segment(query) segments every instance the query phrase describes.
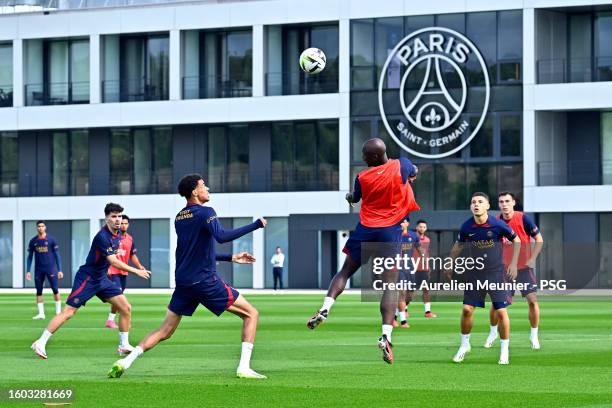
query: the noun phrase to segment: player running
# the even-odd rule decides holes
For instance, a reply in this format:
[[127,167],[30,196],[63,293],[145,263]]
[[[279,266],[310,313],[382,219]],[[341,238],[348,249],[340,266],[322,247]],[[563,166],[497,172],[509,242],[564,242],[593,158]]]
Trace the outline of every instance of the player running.
[[[399,274],[400,280],[411,282],[415,282],[415,266],[411,259],[414,257],[421,257],[423,254],[420,248],[420,240],[418,236],[415,232],[408,229],[409,225],[409,221],[406,217],[401,223],[401,251],[402,255],[406,254],[410,257],[407,270],[402,269]],[[396,310],[396,319],[393,320],[393,328],[398,326],[397,320],[401,321],[399,325],[402,328],[409,328],[410,326],[407,321],[407,305],[412,291],[408,290],[401,290],[399,294],[398,306]]]
[[140,355],[156,346],[159,342],[169,339],[177,328],[183,316],[191,316],[200,303],[218,317],[226,310],[243,319],[242,338],[242,352],[236,375],[240,378],[265,379],[265,376],[256,372],[249,367],[258,321],[258,312],[237,290],[225,283],[216,271],[216,261],[230,261],[238,263],[251,263],[255,260],[252,255],[245,252],[233,255],[217,255],[215,249],[215,241],[221,243],[230,242],[259,228],[264,228],[268,222],[262,217],[253,223],[233,230],[224,230],[219,221],[215,209],[203,205],[210,200],[209,190],[200,174],[191,174],[183,177],[178,183],[178,193],[187,200],[187,205],[175,217],[175,227],[177,238],[175,279],[176,286],[168,307],[167,314],[160,328],[148,334],[139,344],[129,356],[115,362],[108,374],[108,378],[119,378]]
[[[137,250],[132,236],[127,232],[129,227],[129,216],[123,213],[120,227],[121,235],[119,246],[117,253],[117,258],[127,265],[130,260],[139,270],[147,270],[141,263],[136,254]],[[121,288],[122,293],[125,291],[128,273],[111,265],[108,270],[108,274],[111,281]],[[114,305],[111,305],[111,310],[106,321],[105,326],[112,329],[117,329],[118,327],[115,321],[115,317],[118,310]]]
[[[512,302],[508,291],[496,289],[479,289],[477,283],[503,285],[506,281],[504,271],[511,280],[517,276],[517,263],[520,250],[520,239],[512,229],[504,222],[487,214],[490,207],[488,195],[478,191],[472,195],[470,207],[473,217],[469,219],[461,226],[458,237],[451,251],[450,257],[454,260],[460,255],[464,247],[473,261],[474,268],[466,272],[466,283],[473,286],[464,291],[463,309],[461,319],[461,345],[452,360],[457,363],[462,362],[466,354],[471,351],[470,338],[470,333],[472,329],[474,308],[479,307],[484,308],[486,294],[489,293],[499,324],[499,331],[501,339],[501,350],[499,364],[509,364],[509,346],[510,322],[506,307]],[[505,272],[502,253],[502,242],[504,238],[514,243],[512,258]],[[448,269],[444,272],[450,279],[453,270]]]
[[119,328],[119,345],[117,351],[121,356],[130,352],[134,349],[129,343],[129,331],[131,323],[131,308],[120,287],[108,279],[107,272],[110,265],[147,279],[151,276],[148,270],[140,270],[129,266],[118,259],[116,255],[119,246],[120,234],[120,226],[123,208],[119,205],[114,203],[110,203],[105,206],[105,225],[94,237],[85,264],[80,267],[75,276],[72,290],[67,300],[64,310],[53,318],[38,340],[33,343],[31,347],[40,358],[47,359],[46,345],[50,337],[90,299],[95,296],[116,307],[120,315]]
[[36,298],[38,314],[33,317],[34,320],[45,319],[43,289],[45,278],[47,279],[52,290],[55,304],[55,315],[61,313],[61,299],[58,288],[58,280],[63,278],[63,274],[61,266],[61,259],[59,251],[59,247],[54,237],[46,234],[46,222],[41,220],[36,222],[37,231],[37,235],[30,240],[28,246],[28,253],[25,277],[27,281],[31,281],[31,273],[30,273],[33,256],[35,260],[35,265],[34,278],[36,290]]
[[[426,221],[421,219],[422,220],[417,221],[416,230],[420,243],[419,250],[422,254],[422,261],[418,263],[414,281],[417,288],[419,288],[423,283],[429,281],[430,276],[429,261],[428,263],[429,256],[430,238],[425,234],[427,230],[427,225]],[[424,314],[425,318],[435,318],[438,316],[431,311],[431,303],[429,290],[426,288],[422,288],[422,293],[424,308]],[[407,296],[406,309],[412,300],[413,292],[408,292]],[[414,257],[420,256],[419,251],[415,251]]]
[[[414,198],[414,194],[410,185],[416,178],[418,170],[407,158],[388,159],[384,142],[379,137],[365,141],[362,148],[362,158],[369,168],[359,173],[355,180],[353,193],[347,193],[346,200],[352,205],[362,200],[359,223],[351,234],[343,250],[347,256],[341,269],[332,279],[326,296],[320,309],[307,321],[307,328],[314,329],[326,320],[336,299],[343,291],[349,278],[355,273],[364,262],[361,258],[361,243],[377,242],[399,245],[401,233],[400,223],[409,213],[420,209]],[[383,360],[389,364],[393,362],[391,336],[397,303],[395,296],[386,290],[381,300],[382,334],[377,342],[383,353]]]
[[[537,281],[534,272],[535,263],[543,245],[543,238],[537,225],[524,213],[513,210],[516,204],[515,197],[511,192],[503,191],[498,196],[498,202],[501,212],[499,218],[506,222],[516,233],[522,242],[518,263],[517,283],[524,284],[529,287],[521,292],[522,297],[526,298],[529,308],[529,320],[531,325],[530,338],[532,348],[536,350],[540,349],[538,334],[539,318],[540,313],[536,295],[537,287]],[[497,326],[498,322],[497,316],[491,307],[490,314],[490,332],[483,347],[488,348],[492,347],[493,343],[498,336]],[[507,246],[504,250],[504,261],[507,266],[511,259],[511,252]],[[531,241],[532,236],[535,240],[535,246],[532,252]]]

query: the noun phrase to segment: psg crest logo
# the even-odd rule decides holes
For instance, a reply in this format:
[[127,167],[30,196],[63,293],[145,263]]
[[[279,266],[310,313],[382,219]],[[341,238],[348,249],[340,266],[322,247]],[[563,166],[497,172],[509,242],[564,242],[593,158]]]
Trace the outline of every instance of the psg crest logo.
[[490,98],[490,82],[486,64],[481,54],[472,42],[463,35],[451,29],[440,27],[429,27],[411,33],[402,40],[390,51],[381,73],[378,92],[379,107],[382,119],[388,133],[403,149],[416,156],[433,159],[449,156],[462,149],[476,136],[485,120]]

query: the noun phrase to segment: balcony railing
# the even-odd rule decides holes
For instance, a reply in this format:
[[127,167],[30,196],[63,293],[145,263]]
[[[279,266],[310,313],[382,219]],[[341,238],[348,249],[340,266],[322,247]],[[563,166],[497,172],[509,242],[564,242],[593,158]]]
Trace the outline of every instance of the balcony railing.
[[301,71],[297,72],[269,73],[266,74],[266,85],[267,95],[288,95],[309,94],[338,93],[338,75],[326,73],[325,71],[319,74],[311,75],[306,74]]
[[541,161],[537,163],[538,179],[538,185],[543,186],[583,185],[593,185],[612,184],[612,160],[595,160],[579,160],[557,161]]
[[585,58],[559,59],[549,59],[537,61],[537,79],[539,84],[562,83],[585,82],[593,82],[612,81],[612,56],[605,57]]
[[183,99],[227,98],[234,97],[248,97],[252,96],[252,87],[251,80],[247,81],[229,78],[225,76],[213,75],[215,76],[195,76],[183,77],[182,85],[183,95]]
[[12,85],[0,85],[0,107],[9,107],[13,106],[13,89]]
[[64,82],[33,84],[26,84],[25,88],[26,106],[58,105],[71,104],[82,104],[89,103],[89,81],[83,82]]
[[146,78],[137,78],[135,79],[110,80],[102,81],[102,92],[103,102],[122,102],[145,101],[169,100],[168,84],[161,84],[157,81]]

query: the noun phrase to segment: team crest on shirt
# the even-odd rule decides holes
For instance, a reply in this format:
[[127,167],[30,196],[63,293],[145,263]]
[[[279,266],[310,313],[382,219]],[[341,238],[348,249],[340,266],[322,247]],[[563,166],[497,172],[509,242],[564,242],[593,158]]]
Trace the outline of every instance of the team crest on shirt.
[[491,237],[495,234],[491,231],[488,231],[487,234],[488,237]]

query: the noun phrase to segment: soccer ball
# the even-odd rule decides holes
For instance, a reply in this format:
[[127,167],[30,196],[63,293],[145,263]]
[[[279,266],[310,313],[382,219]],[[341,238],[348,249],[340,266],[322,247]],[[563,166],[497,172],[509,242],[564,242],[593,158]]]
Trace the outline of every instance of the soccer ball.
[[308,48],[301,53],[299,61],[300,66],[303,71],[308,74],[317,74],[321,72],[325,67],[326,63],[326,57],[323,51],[317,48]]

